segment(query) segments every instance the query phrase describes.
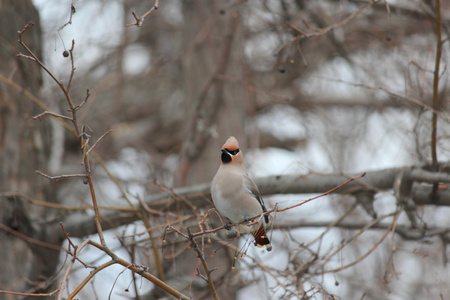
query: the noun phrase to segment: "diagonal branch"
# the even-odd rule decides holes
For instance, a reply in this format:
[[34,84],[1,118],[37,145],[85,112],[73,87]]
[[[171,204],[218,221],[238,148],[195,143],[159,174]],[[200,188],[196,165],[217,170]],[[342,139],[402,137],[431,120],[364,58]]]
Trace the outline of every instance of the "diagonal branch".
[[134,264],[130,263],[119,257],[113,252],[108,248],[95,242],[90,239],[89,244],[104,252],[111,257],[113,262],[117,263],[127,268],[133,272],[138,274],[147,279],[153,283],[160,288],[174,296],[178,299],[188,300],[189,298],[153,275],[146,270],[139,267]]

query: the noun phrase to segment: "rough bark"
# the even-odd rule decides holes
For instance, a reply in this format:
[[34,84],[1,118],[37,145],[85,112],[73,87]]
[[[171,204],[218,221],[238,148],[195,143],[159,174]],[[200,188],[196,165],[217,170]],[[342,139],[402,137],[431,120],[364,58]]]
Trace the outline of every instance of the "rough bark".
[[[48,131],[49,122],[38,123],[31,118],[42,111],[24,94],[25,90],[38,97],[42,81],[41,70],[32,62],[16,56],[21,50],[18,43],[18,32],[31,20],[35,27],[24,35],[24,40],[34,49],[39,57],[41,52],[41,36],[39,16],[31,1],[0,0],[0,76],[0,131],[0,222],[2,226],[0,233],[1,244],[0,249],[0,281],[2,289],[14,291],[41,290],[46,289],[34,285],[53,275],[58,262],[58,251],[47,249],[17,236],[23,235],[36,241],[46,241],[52,244],[52,237],[47,235],[45,223],[51,216],[51,211],[40,209],[20,200],[20,195],[32,195],[37,199],[53,199],[49,183],[35,175],[34,170],[45,168],[47,162],[49,139]],[[18,89],[8,83],[8,79],[17,85]],[[9,299],[5,294],[0,294],[0,299]]]

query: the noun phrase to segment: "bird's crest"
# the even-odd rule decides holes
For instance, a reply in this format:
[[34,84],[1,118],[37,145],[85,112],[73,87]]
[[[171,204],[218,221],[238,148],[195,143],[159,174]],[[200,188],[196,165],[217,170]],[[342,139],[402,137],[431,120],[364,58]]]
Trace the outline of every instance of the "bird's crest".
[[239,145],[237,140],[234,136],[230,136],[222,147],[223,148],[229,150],[230,152],[235,151],[239,149]]

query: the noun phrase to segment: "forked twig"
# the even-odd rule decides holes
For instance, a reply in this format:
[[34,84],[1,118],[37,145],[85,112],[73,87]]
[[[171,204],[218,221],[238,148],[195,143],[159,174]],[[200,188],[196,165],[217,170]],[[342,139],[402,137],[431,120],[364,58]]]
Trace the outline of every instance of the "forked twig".
[[44,112],[37,115],[33,117],[34,120],[39,119],[40,119],[45,116],[48,115],[52,116],[56,118],[57,118],[65,119],[70,121],[74,120],[70,117],[55,113],[54,113],[50,111],[44,111]]
[[154,11],[158,9],[159,4],[159,0],[155,0],[155,4],[151,7],[152,8],[139,18],[133,10],[132,13],[132,14],[135,19],[136,22],[131,24],[127,24],[126,26],[128,27],[133,26],[141,27],[143,25],[144,19]]

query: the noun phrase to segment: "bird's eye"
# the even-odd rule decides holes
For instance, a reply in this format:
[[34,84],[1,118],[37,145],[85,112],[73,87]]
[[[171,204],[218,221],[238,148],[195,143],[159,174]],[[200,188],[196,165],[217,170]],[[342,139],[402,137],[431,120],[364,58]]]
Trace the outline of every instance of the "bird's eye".
[[238,154],[240,150],[239,151],[239,147],[238,149],[232,151],[228,149],[226,149],[232,156],[233,154],[233,156]]

